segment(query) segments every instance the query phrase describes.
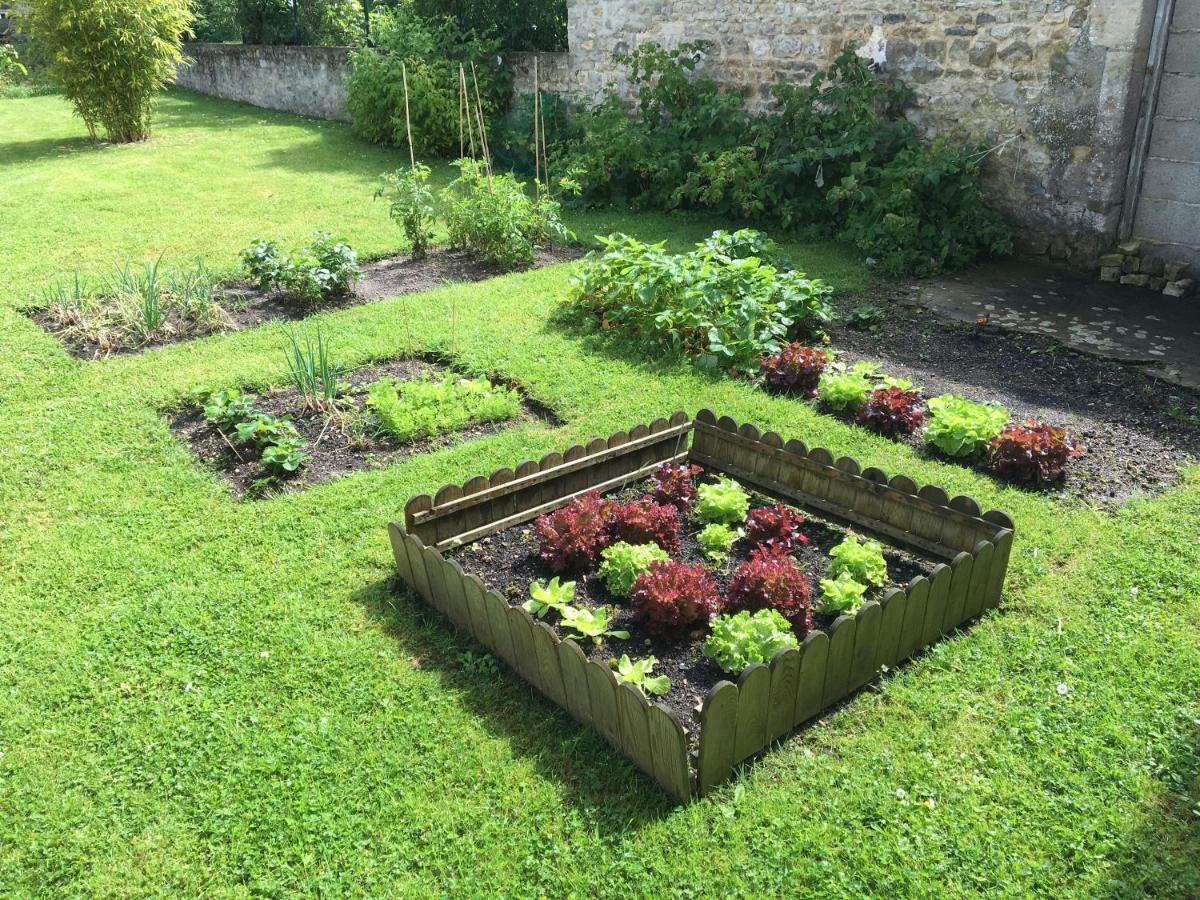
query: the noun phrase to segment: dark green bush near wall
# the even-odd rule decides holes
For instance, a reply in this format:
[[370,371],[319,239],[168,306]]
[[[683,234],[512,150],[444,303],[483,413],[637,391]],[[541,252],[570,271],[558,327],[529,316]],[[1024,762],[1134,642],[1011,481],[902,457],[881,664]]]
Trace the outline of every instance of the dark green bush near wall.
[[465,66],[470,94],[475,97],[470,64],[475,63],[485,119],[489,126],[498,120],[508,108],[512,91],[512,73],[500,62],[500,41],[460,28],[451,18],[426,19],[403,6],[373,14],[372,24],[373,47],[365,47],[352,54],[352,71],[348,81],[347,105],[356,131],[367,140],[388,145],[403,146],[407,144],[402,73],[402,64],[407,63],[410,113],[416,153],[442,155],[459,153],[459,64]]
[[[363,37],[365,21],[360,0],[294,0],[294,4],[288,0],[200,0],[197,7],[199,17],[210,29],[207,40],[241,40],[244,44],[342,46],[359,43]],[[238,33],[228,37],[232,29]]]
[[417,13],[430,18],[448,16],[454,19],[462,29],[495,34],[504,49],[554,51],[565,50],[567,46],[567,0],[414,0],[414,8]]
[[563,141],[557,153],[558,170],[574,169],[586,201],[596,204],[625,203],[635,207],[702,209],[745,221],[851,241],[884,273],[925,275],[966,266],[982,255],[1010,252],[1010,233],[1000,216],[985,205],[977,180],[983,154],[976,147],[923,143],[903,113],[913,99],[905,85],[881,79],[850,49],[806,85],[780,83],[773,89],[778,111],[761,116],[744,112],[742,96],[694,70],[709,45],[699,41],[668,51],[651,42],[615,58],[628,66],[639,98],[633,113],[614,95],[579,112],[576,134]]

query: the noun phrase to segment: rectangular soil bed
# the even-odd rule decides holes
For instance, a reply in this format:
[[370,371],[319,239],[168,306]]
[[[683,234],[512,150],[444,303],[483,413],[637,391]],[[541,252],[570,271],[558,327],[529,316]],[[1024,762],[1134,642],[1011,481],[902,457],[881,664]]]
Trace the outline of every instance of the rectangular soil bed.
[[[443,434],[402,442],[377,428],[366,405],[368,386],[387,377],[409,382],[423,378],[440,378],[454,373],[447,367],[431,360],[401,359],[352,372],[339,379],[340,391],[334,408],[325,412],[305,406],[299,392],[293,387],[267,390],[254,398],[253,410],[293,422],[304,443],[308,459],[297,472],[281,478],[269,479],[258,453],[207,419],[202,408],[189,407],[170,415],[170,425],[205,466],[220,475],[238,499],[259,498],[327,482],[353,472],[390,465],[412,455],[431,452],[464,440],[486,436],[523,424],[538,421],[559,424],[550,411],[521,394],[520,412],[502,421],[478,422]],[[490,379],[499,386],[503,381]]]
[[[942,490],[883,473],[779,437],[703,411],[691,422],[684,413],[547,457],[409,500],[403,526],[392,523],[391,537],[400,576],[412,589],[578,720],[591,724],[677,800],[703,794],[730,777],[735,766],[870,682],[884,667],[892,667],[999,602],[1013,536],[1013,522],[1002,512],[983,513],[971,497],[948,498]],[[767,664],[752,664],[734,681],[701,652],[703,628],[673,642],[650,635],[625,601],[613,596],[595,573],[578,577],[575,603],[583,607],[607,606],[615,612],[610,628],[629,631],[629,640],[607,639],[601,645],[569,639],[553,617],[539,621],[522,608],[531,581],[551,575],[540,560],[532,520],[594,490],[623,501],[646,493],[643,481],[665,462],[689,462],[702,468],[699,484],[730,476],[751,492],[751,509],[784,501],[803,511],[808,544],[795,550],[794,558],[813,584],[814,609],[820,602],[818,583],[829,563],[827,552],[850,531],[884,542],[887,578],[852,615],[818,615],[799,649],[783,649]],[[616,679],[609,661],[622,655],[658,658],[655,674],[669,675],[671,688],[656,701]],[[684,519],[680,549],[672,557],[686,564],[705,561],[696,537],[700,525]],[[723,596],[733,571],[749,557],[744,541],[736,542],[724,564],[709,566]]]

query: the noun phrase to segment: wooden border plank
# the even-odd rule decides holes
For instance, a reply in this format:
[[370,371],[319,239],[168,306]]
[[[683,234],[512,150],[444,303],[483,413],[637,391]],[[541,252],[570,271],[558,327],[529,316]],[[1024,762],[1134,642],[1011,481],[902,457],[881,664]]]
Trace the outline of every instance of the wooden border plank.
[[564,688],[565,706],[574,718],[583,723],[593,722],[591,711],[589,685],[587,675],[587,660],[582,651],[573,640],[558,641],[557,649]]
[[981,541],[975,546],[974,557],[974,566],[963,614],[963,621],[972,620],[981,615],[984,610],[987,592],[995,557],[995,547],[990,541]]
[[616,682],[610,670],[597,663],[588,661],[586,667],[590,709],[593,724],[601,735],[611,744],[619,749],[623,748],[620,723],[615,692]]
[[728,681],[720,681],[711,689],[703,700],[699,716],[700,722],[697,786],[699,794],[705,794],[728,779],[733,769],[739,700],[738,686]]
[[686,734],[676,719],[661,707],[651,703],[647,713],[655,779],[668,793],[681,803],[689,800],[692,792]]
[[998,606],[1003,592],[1003,587],[1007,572],[1014,538],[1012,530],[1004,529],[996,537],[994,543],[996,549],[984,604],[985,608],[994,608]]
[[800,676],[801,655],[799,650],[794,648],[786,648],[776,653],[770,664],[771,675],[768,722],[767,727],[767,743],[774,742],[790,731],[794,726],[793,719]]
[[901,658],[900,645],[902,637],[904,617],[908,607],[909,599],[908,590],[890,589],[884,596],[880,603],[881,615],[879,630],[878,653],[876,657],[875,667],[877,671],[884,667],[894,668]]
[[837,618],[830,629],[829,655],[822,695],[822,708],[828,708],[845,697],[848,691],[854,650],[856,622],[853,616],[842,615]]
[[880,651],[880,629],[882,618],[882,608],[878,602],[868,601],[862,605],[856,613],[855,644],[853,652],[850,676],[847,691],[853,693],[874,678],[878,671],[876,661]]
[[738,682],[739,699],[736,728],[734,759],[735,764],[761,751],[768,744],[767,737],[771,678],[769,666],[755,663],[748,667],[740,676]]
[[[897,647],[896,663],[902,662],[915,654],[922,647],[926,611],[931,587],[930,577],[918,576],[909,583],[906,593],[907,597],[900,637]],[[931,576],[936,574],[936,568]]]
[[828,661],[829,639],[825,633],[815,629],[807,635],[800,648],[801,660],[800,674],[793,717],[793,728],[819,714],[823,707],[823,693]]
[[964,614],[974,567],[974,556],[963,550],[950,565],[954,572],[942,626],[943,633],[948,633],[963,623],[965,619]]

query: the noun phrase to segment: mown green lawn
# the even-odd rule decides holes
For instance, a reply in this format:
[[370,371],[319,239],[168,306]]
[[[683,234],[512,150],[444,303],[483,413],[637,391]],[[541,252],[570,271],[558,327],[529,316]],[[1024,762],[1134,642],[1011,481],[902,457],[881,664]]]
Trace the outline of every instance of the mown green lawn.
[[[374,177],[399,156],[357,143],[344,128],[178,94],[164,100],[154,141],[140,147],[91,148],[56,97],[0,102],[0,210],[6,257],[0,288],[0,895],[743,895],[1197,896],[1200,884],[1200,472],[1171,493],[1108,516],[1018,492],[735,382],[620,353],[547,323],[570,273],[565,266],[363,306],[320,317],[344,366],[429,348],[453,353],[466,368],[514,377],[567,424],[528,426],[270,501],[238,504],[171,434],[160,412],[200,387],[277,383],[285,373],[282,330],[272,326],[93,364],[76,362],[14,310],[30,292],[66,269],[102,270],[118,258],[201,254],[218,266],[256,234],[301,237],[319,227],[341,232],[368,256],[399,249],[399,233],[369,196]],[[393,584],[385,527],[411,495],[671,412],[708,407],[1010,511],[1019,535],[1004,606],[744,769],[738,781],[687,807],[675,807],[605,744],[504,671],[494,676],[466,663],[470,645]],[[712,223],[607,213],[577,218],[580,232],[618,228],[684,242]],[[852,256],[834,246],[795,246],[807,269],[849,289],[866,283]]]

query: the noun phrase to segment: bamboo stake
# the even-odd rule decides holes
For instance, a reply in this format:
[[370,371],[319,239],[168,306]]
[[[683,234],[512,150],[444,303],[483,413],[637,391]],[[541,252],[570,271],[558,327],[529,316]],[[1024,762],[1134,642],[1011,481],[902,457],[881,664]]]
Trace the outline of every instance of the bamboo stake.
[[410,166],[415,171],[415,154],[411,126],[406,62],[402,61],[402,75],[405,105],[406,129],[410,152]]
[[465,154],[464,133],[464,110],[465,96],[462,87],[462,68],[460,63],[460,85],[458,110],[459,118],[459,126],[460,148],[459,159],[463,158]]
[[552,197],[551,184],[549,170],[548,152],[546,141],[546,130],[544,116],[544,105],[541,101],[539,93],[538,113],[540,121],[542,168],[545,179],[547,195]]
[[539,140],[539,118],[540,96],[538,55],[534,55],[534,85],[533,108],[533,131],[535,166],[535,186],[539,197],[541,194],[541,178]]
[[460,88],[462,100],[462,108],[465,114],[470,153],[470,157],[473,159],[476,153],[474,128],[468,96],[469,94],[465,77],[465,68],[460,63]]
[[488,144],[482,106],[481,95],[478,83],[476,66],[472,60],[471,66],[476,98],[476,106],[480,135],[481,149],[484,159],[485,167],[490,181],[492,170],[490,150]]

